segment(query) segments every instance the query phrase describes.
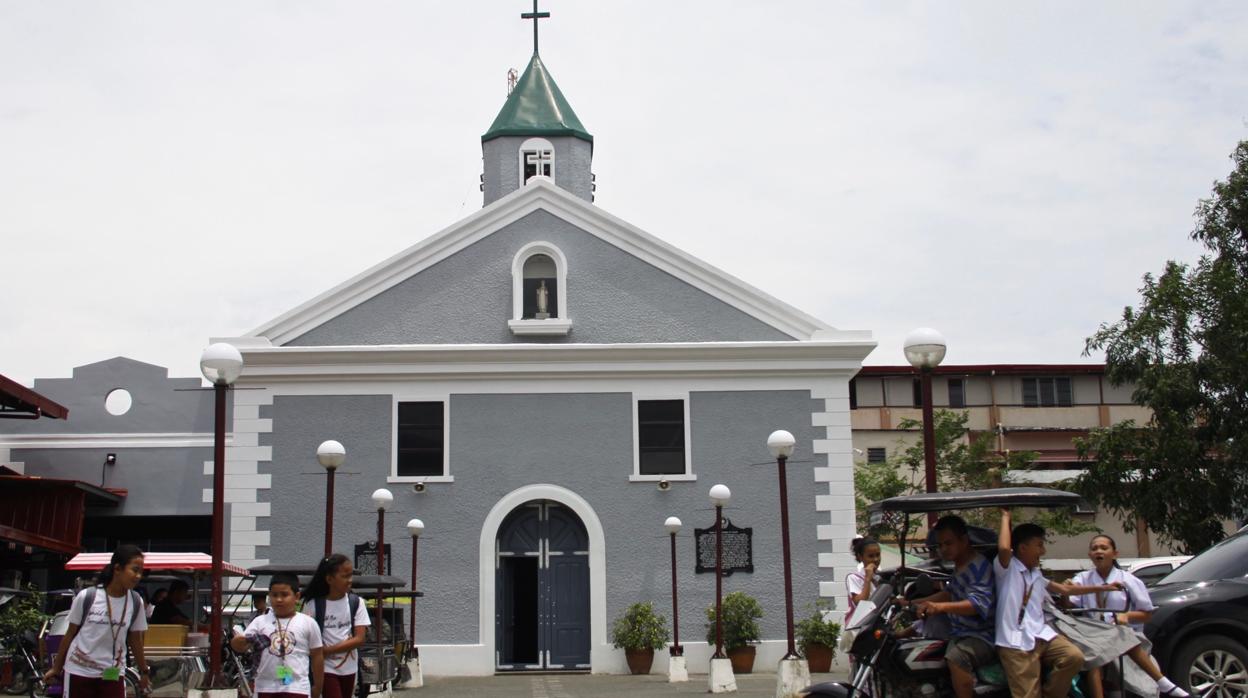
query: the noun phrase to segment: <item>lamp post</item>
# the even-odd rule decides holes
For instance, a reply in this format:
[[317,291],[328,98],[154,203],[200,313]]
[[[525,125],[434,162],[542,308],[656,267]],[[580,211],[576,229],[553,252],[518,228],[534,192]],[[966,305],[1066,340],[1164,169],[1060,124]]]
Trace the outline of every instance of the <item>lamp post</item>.
[[724,658],[722,632],[722,509],[731,500],[731,491],[726,485],[716,484],[711,488],[709,495],[716,512],[716,521],[715,525],[716,537],[716,647],[713,658]]
[[244,362],[240,352],[232,345],[225,343],[215,343],[206,348],[201,355],[200,365],[202,374],[213,386],[215,396],[214,449],[211,550],[212,554],[211,584],[210,661],[209,673],[203,686],[207,689],[226,689],[229,685],[222,673],[222,575],[224,542],[225,436],[226,406],[226,390],[241,374]]
[[327,476],[326,495],[324,556],[329,557],[332,553],[333,527],[333,508],[335,477],[336,469],[344,463],[346,454],[344,446],[340,442],[333,440],[328,440],[321,443],[317,449],[317,460],[326,471]]
[[[393,495],[388,489],[380,488],[372,493],[371,498],[377,510],[377,554],[378,576],[385,575],[384,520],[386,511],[393,502]],[[384,657],[383,650],[383,634],[382,630],[383,618],[383,596],[382,587],[379,583],[377,592],[376,609],[376,619],[374,626],[376,634],[378,667],[380,667]]]
[[413,594],[410,603],[410,624],[409,641],[412,648],[413,656],[418,656],[415,640],[415,610],[416,600],[415,593],[417,589],[417,562],[418,540],[424,529],[424,524],[420,519],[412,518],[407,524],[407,528],[411,537],[412,542],[411,587]]
[[[945,357],[947,346],[944,337],[936,330],[929,328],[919,328],[909,332],[904,341],[904,353],[909,363],[920,372],[926,488],[927,492],[937,492],[936,453],[932,399],[931,377],[934,368],[938,366]],[[928,528],[934,527],[936,522],[936,512],[928,512]]]
[[782,659],[796,659],[797,655],[795,646],[791,568],[791,558],[787,496],[786,464],[794,449],[795,437],[787,430],[776,430],[767,438],[767,445],[772,455],[776,458],[778,471],[780,502],[781,526],[785,592],[787,643],[787,653]]
[[670,651],[672,657],[683,657],[683,648],[679,641],[678,593],[677,584],[676,534],[682,529],[682,521],[674,515],[665,519],[664,526],[670,537],[671,565],[671,576],[673,619],[673,645]]

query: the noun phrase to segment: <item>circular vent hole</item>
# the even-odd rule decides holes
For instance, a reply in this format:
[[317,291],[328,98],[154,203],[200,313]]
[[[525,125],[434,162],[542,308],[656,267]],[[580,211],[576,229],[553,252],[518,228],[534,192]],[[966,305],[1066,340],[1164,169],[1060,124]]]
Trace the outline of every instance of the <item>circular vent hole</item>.
[[125,414],[132,408],[132,397],[128,390],[118,388],[109,392],[105,400],[105,407],[108,413],[115,416],[120,416]]

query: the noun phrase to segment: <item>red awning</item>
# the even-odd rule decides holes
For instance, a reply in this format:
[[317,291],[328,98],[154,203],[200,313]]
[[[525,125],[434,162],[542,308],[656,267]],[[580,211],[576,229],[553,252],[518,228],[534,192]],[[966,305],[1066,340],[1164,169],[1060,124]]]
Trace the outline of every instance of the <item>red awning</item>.
[[5,474],[0,476],[0,539],[68,554],[80,551],[85,506],[89,505],[117,506],[126,496],[125,490],[108,490],[80,481]]
[[0,374],[0,418],[36,419],[43,417],[66,419],[68,414],[68,409],[32,390]]
[[[151,571],[182,572],[209,571],[212,565],[212,556],[202,553],[168,553],[152,552],[144,554],[144,569]],[[111,560],[111,553],[81,553],[76,555],[64,565],[66,570],[87,570],[94,571],[103,568]],[[233,576],[248,576],[248,570],[223,560],[223,570],[225,574]]]

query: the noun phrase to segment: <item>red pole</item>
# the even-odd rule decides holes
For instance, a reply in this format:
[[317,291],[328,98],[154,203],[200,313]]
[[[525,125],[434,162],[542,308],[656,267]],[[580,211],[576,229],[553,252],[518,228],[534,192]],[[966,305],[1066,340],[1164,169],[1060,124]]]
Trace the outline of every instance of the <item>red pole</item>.
[[206,684],[210,688],[227,688],[227,683],[222,673],[222,583],[224,536],[225,442],[226,400],[227,384],[218,383],[214,385],[215,401],[214,462],[213,476],[211,597],[212,613],[210,621],[210,669]]
[[[936,464],[936,448],[934,432],[934,426],[932,388],[932,369],[923,367],[920,371],[925,468],[926,492],[933,493],[938,491]],[[935,528],[937,519],[936,512],[929,512],[927,517],[929,529]]]
[[787,637],[787,653],[783,659],[797,658],[795,646],[790,545],[788,512],[787,497],[786,456],[778,456],[777,461],[779,478],[781,519],[786,611]]
[[716,505],[716,650],[714,658],[723,658],[722,639],[722,538],[721,534],[722,526],[722,505]]
[[[383,625],[383,609],[384,603],[382,587],[379,583],[377,592],[376,607],[376,619],[377,657],[379,676],[380,680],[383,666],[383,634],[382,629]],[[385,575],[384,522],[385,509],[379,508],[378,513],[377,531],[378,545],[377,557],[378,565],[378,576]]]
[[333,525],[333,506],[336,468],[331,468],[327,470],[327,487],[326,502],[325,525],[325,533],[324,556],[329,557],[332,553]]
[[418,540],[418,536],[412,536],[412,556],[411,579],[411,590],[413,594],[410,600],[410,623],[409,642],[412,657],[418,657],[418,651],[415,641],[415,631],[416,625],[415,620],[417,581],[417,560]]
[[673,624],[673,631],[674,641],[671,650],[671,656],[683,656],[683,649],[680,644],[679,639],[679,631],[677,577],[676,533],[670,533],[671,545],[672,580],[671,581],[672,588]]

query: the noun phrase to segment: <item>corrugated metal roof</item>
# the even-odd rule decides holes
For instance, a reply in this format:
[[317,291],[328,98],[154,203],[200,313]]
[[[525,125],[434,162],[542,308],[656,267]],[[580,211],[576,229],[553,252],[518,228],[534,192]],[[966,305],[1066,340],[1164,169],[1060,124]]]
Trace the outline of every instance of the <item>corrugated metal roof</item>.
[[571,136],[593,143],[593,138],[582,124],[546,69],[539,56],[535,52],[528,67],[520,78],[491,126],[482,137],[483,141],[502,136]]

